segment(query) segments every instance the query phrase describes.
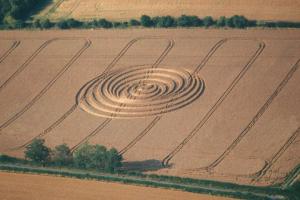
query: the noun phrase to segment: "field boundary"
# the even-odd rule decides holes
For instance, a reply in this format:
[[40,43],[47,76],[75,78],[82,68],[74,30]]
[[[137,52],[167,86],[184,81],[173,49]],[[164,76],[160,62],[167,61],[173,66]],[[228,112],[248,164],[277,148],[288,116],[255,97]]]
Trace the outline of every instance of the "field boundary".
[[282,190],[276,187],[260,187],[234,184],[230,183],[213,181],[187,179],[183,178],[175,177],[151,175],[138,175],[140,176],[125,174],[118,174],[98,173],[80,170],[64,169],[56,170],[58,169],[52,168],[38,167],[22,165],[0,164],[0,171],[23,173],[58,176],[63,177],[68,177],[80,179],[87,179],[92,180],[114,182],[152,187],[157,187],[169,189],[175,189],[189,192],[206,194],[243,199],[256,199],[260,200],[267,199],[284,199],[291,195],[287,190]]

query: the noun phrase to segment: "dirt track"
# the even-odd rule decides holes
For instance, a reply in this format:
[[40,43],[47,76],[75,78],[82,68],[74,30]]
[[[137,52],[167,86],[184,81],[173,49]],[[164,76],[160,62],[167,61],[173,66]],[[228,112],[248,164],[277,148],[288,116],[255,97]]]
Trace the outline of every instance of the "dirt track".
[[[187,30],[126,30],[11,32],[1,32],[0,65],[1,74],[0,99],[0,152],[21,156],[25,146],[34,138],[39,137],[45,138],[47,145],[53,147],[64,142],[74,149],[84,142],[103,144],[108,147],[116,147],[123,155],[129,167],[142,167],[159,169],[156,173],[257,184],[268,184],[280,181],[300,162],[299,151],[299,131],[300,121],[299,110],[300,94],[298,89],[300,72],[299,65],[300,39],[298,30],[201,30],[193,29]],[[172,167],[162,169],[161,162]]]
[[36,199],[51,200],[58,200],[79,199],[86,200],[98,199],[105,200],[134,200],[147,199],[182,200],[186,199],[195,200],[225,200],[230,198],[214,197],[207,195],[202,195],[185,192],[168,190],[162,189],[128,185],[87,180],[80,180],[69,178],[55,177],[40,175],[17,174],[11,173],[0,172],[0,198],[4,200],[32,200]]

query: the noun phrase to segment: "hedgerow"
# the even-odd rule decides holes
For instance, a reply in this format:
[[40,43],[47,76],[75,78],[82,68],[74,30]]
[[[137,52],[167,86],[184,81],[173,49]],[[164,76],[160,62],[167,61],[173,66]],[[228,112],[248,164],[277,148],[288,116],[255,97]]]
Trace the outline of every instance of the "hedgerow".
[[165,16],[159,16],[151,17],[143,14],[139,20],[135,19],[131,19],[128,21],[110,21],[104,18],[100,19],[96,19],[89,21],[80,21],[72,18],[59,20],[61,21],[52,22],[47,19],[37,19],[31,22],[24,23],[24,21],[16,20],[12,20],[9,25],[5,24],[0,24],[0,28],[5,29],[23,29],[21,28],[46,29],[54,28],[61,29],[81,29],[102,28],[106,29],[115,28],[142,27],[149,28],[165,28],[186,27],[184,28],[193,27],[203,27],[207,28],[211,27],[218,28],[232,28],[241,29],[253,27],[272,28],[300,28],[300,22],[276,21],[264,21],[250,20],[245,17],[240,15],[236,15],[229,17],[222,16],[218,19],[214,19],[210,16],[205,17],[201,19],[197,16],[193,16],[183,15],[179,17]]

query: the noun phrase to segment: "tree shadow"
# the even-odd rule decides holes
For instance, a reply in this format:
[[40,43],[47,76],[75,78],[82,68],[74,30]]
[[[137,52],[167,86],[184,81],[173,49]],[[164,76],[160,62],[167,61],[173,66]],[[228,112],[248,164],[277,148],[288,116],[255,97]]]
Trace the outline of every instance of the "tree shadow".
[[149,160],[137,161],[123,162],[123,164],[122,169],[128,171],[138,171],[142,172],[149,171],[154,171],[165,168],[160,160],[151,159]]

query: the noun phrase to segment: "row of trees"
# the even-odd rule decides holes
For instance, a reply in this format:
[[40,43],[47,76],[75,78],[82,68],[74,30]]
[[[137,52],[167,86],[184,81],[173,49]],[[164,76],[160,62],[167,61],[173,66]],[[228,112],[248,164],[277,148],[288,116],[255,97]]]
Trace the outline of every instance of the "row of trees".
[[97,19],[90,21],[79,21],[72,18],[68,19],[64,19],[56,22],[52,22],[48,19],[37,19],[30,23],[25,23],[19,20],[15,23],[9,23],[5,25],[2,25],[2,28],[24,28],[22,27],[32,28],[47,29],[55,27],[59,29],[84,28],[122,28],[143,26],[144,27],[157,27],[161,28],[180,27],[224,27],[237,28],[242,29],[248,27],[279,27],[288,28],[286,27],[300,28],[300,22],[269,22],[263,21],[249,20],[243,16],[235,15],[231,17],[227,17],[223,16],[216,20],[209,16],[202,18],[197,17],[199,16],[193,16],[183,15],[177,18],[170,16],[162,16],[152,17],[144,15],[138,20],[134,19],[128,20],[130,21],[118,22],[114,21],[114,22],[104,19]]
[[33,162],[45,165],[68,166],[85,169],[95,169],[107,171],[113,171],[117,168],[121,167],[123,158],[118,153],[116,149],[112,148],[108,150],[106,147],[99,145],[91,145],[86,143],[80,147],[72,153],[69,147],[65,144],[60,145],[56,146],[53,150],[48,147],[44,144],[46,142],[42,139],[35,139],[26,148],[25,154],[25,158]]
[[157,27],[161,28],[178,27],[223,27],[238,28],[242,29],[248,27],[254,27],[258,26],[263,27],[291,27],[300,28],[300,23],[292,22],[264,22],[252,20],[249,20],[243,16],[236,15],[231,17],[227,17],[221,16],[219,19],[215,20],[210,16],[205,17],[202,19],[197,16],[193,16],[183,15],[177,18],[170,16],[163,16],[151,17],[146,15],[142,15],[140,20],[132,19],[128,21],[122,22],[112,22],[105,19],[94,20],[90,21],[80,21],[73,19],[66,19],[55,23],[51,23],[48,19],[44,20],[37,20],[33,22],[32,26],[35,28],[48,29],[46,28],[56,27],[60,29],[81,28],[122,28],[142,26],[145,27]]
[[183,15],[177,18],[169,16],[159,16],[151,18],[150,16],[144,15],[139,19],[141,20],[132,19],[127,22],[111,22],[105,19],[102,19],[84,22],[79,21],[74,19],[70,19],[62,20],[56,23],[52,23],[48,20],[37,20],[33,22],[32,26],[35,28],[47,29],[55,26],[60,29],[79,28],[121,28],[141,26],[146,27],[160,27],[164,28],[175,27],[211,27],[209,26],[225,27],[225,26],[233,28],[244,28],[251,25],[251,22],[242,16],[235,16],[228,18],[224,17],[220,17],[220,19],[216,20],[209,16],[202,19],[196,16],[191,16]]

